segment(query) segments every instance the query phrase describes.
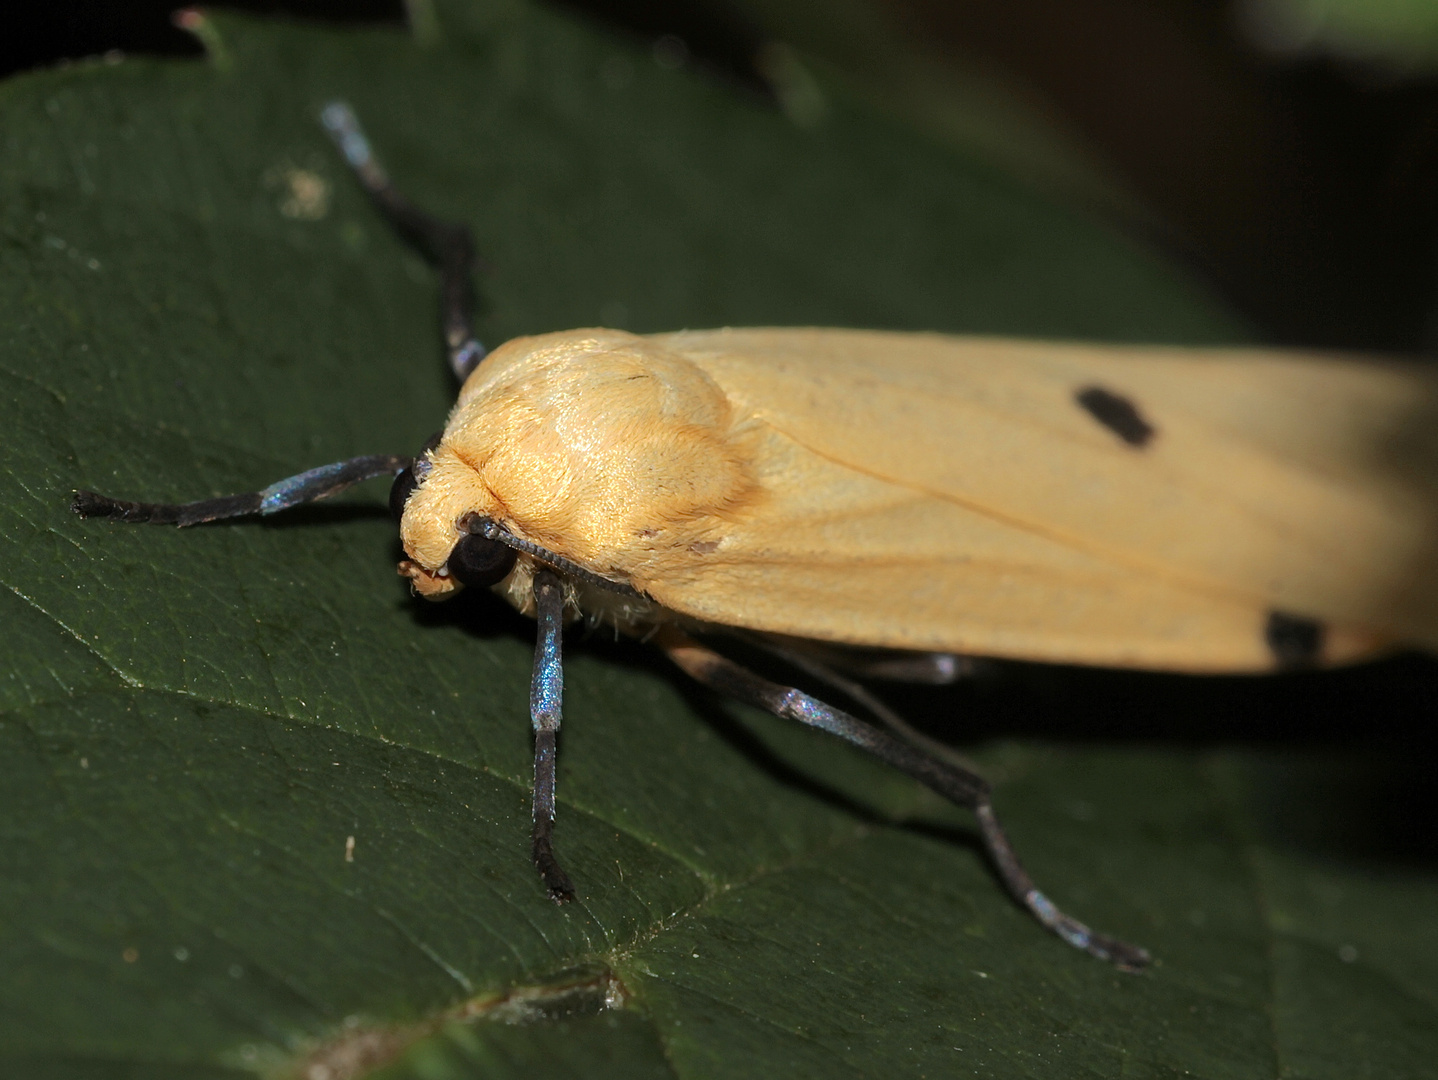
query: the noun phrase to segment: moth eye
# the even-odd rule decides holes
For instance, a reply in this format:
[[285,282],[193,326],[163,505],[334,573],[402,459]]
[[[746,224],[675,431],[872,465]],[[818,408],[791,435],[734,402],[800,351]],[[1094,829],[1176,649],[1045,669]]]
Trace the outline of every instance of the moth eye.
[[407,467],[396,476],[389,494],[389,507],[394,518],[397,522],[401,520],[406,502],[417,486],[417,481],[412,467]]
[[497,541],[488,539],[478,534],[466,534],[456,543],[449,556],[446,565],[451,576],[466,586],[477,587],[487,587],[495,584],[507,576],[516,562],[517,551]]
[[397,475],[392,485],[389,497],[389,507],[396,521],[401,520],[406,502],[417,486],[420,480],[428,473],[430,465],[426,455],[438,447],[443,435],[442,431],[433,434],[425,443],[412,465]]

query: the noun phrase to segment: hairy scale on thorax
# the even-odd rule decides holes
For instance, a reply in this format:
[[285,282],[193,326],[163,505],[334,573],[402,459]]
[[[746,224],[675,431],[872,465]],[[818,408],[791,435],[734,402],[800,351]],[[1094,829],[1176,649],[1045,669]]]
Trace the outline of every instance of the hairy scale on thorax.
[[642,337],[614,330],[580,330],[517,339],[496,350],[465,383],[423,480],[406,504],[400,536],[412,563],[403,569],[421,594],[437,599],[454,589],[452,580],[438,574],[462,532],[461,521],[471,513],[495,520],[517,535],[606,577],[625,582],[661,572],[667,555],[716,541],[715,530],[760,503],[763,493],[751,469],[755,424],[734,411],[722,390],[692,361]]

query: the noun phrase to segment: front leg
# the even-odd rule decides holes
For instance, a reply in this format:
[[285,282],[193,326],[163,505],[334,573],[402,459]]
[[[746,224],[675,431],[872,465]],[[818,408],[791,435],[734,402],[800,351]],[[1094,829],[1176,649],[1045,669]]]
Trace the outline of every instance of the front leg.
[[552,838],[555,817],[557,736],[562,719],[562,619],[564,606],[563,587],[558,576],[545,568],[536,572],[533,585],[538,629],[531,686],[531,713],[534,736],[534,757],[532,811],[532,857],[551,899],[558,904],[574,899],[574,886],[554,855]]

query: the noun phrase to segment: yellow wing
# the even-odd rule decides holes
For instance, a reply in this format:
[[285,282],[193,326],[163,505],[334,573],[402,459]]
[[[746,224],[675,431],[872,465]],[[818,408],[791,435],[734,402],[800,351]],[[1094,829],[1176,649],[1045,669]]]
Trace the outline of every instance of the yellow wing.
[[[650,339],[694,361],[724,391],[740,421],[756,426],[765,508],[725,524],[715,544],[696,545],[692,560],[635,583],[669,608],[711,621],[828,640],[1065,661],[1199,671],[1272,669],[1274,614],[1320,621],[1324,644],[1316,662],[1339,662],[1402,641],[1438,648],[1438,568],[1434,548],[1438,490],[1438,377],[1419,366],[1264,350],[1215,350],[1081,345],[839,330],[764,329],[676,333]],[[1146,441],[1079,404],[1083,391],[1129,407],[1152,431]]]

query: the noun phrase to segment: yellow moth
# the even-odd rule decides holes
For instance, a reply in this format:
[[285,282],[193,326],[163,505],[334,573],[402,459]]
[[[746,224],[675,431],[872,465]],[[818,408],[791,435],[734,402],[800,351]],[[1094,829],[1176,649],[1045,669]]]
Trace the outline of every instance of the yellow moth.
[[987,783],[969,770],[799,691],[757,677],[698,640],[725,630],[898,652],[916,667],[964,654],[1199,672],[1251,672],[1348,662],[1406,643],[1438,648],[1438,571],[1431,548],[1438,497],[1438,380],[1426,369],[1394,363],[1247,350],[1110,347],[830,329],[727,329],[642,336],[595,328],[516,339],[487,355],[471,333],[468,231],[420,213],[390,185],[347,106],[332,104],[322,119],[378,206],[443,269],[447,344],[462,387],[443,432],[416,457],[376,455],[319,467],[250,494],[180,505],[128,503],[81,491],[73,504],[80,514],[185,525],[232,516],[273,513],[379,475],[395,475],[391,497],[407,557],[399,567],[420,595],[439,600],[464,587],[491,587],[539,622],[532,699],[535,751],[533,856],[553,900],[575,895],[552,846],[563,623],[582,617],[651,639],[700,682],[854,742],[974,812],[1000,877],[1016,899],[1072,944],[1133,970],[1148,954],[1064,915],[1031,883],[995,819]]

